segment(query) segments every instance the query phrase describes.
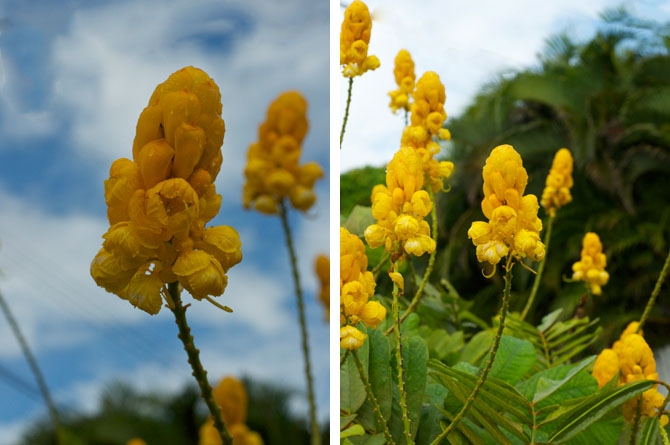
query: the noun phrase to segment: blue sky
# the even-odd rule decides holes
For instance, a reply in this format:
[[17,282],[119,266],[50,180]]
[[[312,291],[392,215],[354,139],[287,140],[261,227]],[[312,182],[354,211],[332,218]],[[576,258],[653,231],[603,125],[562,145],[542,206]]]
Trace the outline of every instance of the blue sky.
[[[226,133],[223,148],[224,164],[215,185],[224,199],[220,214],[210,224],[236,226],[243,241],[244,260],[229,272],[229,286],[220,301],[236,310],[228,315],[205,303],[194,303],[187,312],[203,362],[214,381],[226,374],[243,375],[288,386],[297,392],[293,405],[298,412],[305,412],[302,354],[290,272],[279,219],[244,211],[240,205],[247,146],[257,138],[257,127],[264,119],[268,104],[284,90],[299,89],[309,102],[310,130],[303,146],[303,162],[316,161],[329,171],[329,13],[328,3],[297,0],[284,2],[156,1],[4,1],[0,3],[0,290],[13,311],[44,372],[58,406],[94,411],[100,391],[117,379],[150,390],[176,391],[193,380],[169,310],[152,317],[94,285],[88,269],[107,229],[103,188],[112,160],[130,156],[136,121],[156,85],[182,66],[192,65],[205,69],[221,88]],[[323,320],[323,309],[315,298],[319,287],[312,268],[316,254],[329,252],[329,174],[317,184],[318,204],[306,215],[291,214],[305,296],[320,420],[325,421],[329,413],[329,376],[328,327]],[[0,323],[0,413],[0,445],[14,443],[25,427],[47,414],[19,348],[3,317]],[[9,380],[12,374],[33,385],[31,390]]]
[[[388,92],[397,88],[393,75],[394,58],[400,49],[408,49],[414,61],[417,79],[426,71],[436,71],[445,87],[447,98],[445,108],[448,116],[455,117],[462,113],[481,88],[501,73],[531,67],[537,64],[537,55],[545,48],[545,40],[556,33],[565,32],[578,41],[592,37],[599,22],[599,14],[607,8],[626,7],[628,11],[639,17],[655,20],[670,20],[670,2],[655,0],[567,0],[538,2],[534,0],[479,0],[455,3],[438,0],[425,0],[419,3],[402,0],[365,0],[374,17],[368,54],[377,55],[381,63],[380,69],[355,78],[349,119],[342,149],[340,168],[342,172],[366,165],[385,165],[397,150],[404,123],[401,113],[394,115],[390,110]],[[346,100],[347,82],[340,76],[339,96],[341,104]],[[344,10],[341,8],[338,20],[341,25]],[[338,121],[342,122],[343,106]]]

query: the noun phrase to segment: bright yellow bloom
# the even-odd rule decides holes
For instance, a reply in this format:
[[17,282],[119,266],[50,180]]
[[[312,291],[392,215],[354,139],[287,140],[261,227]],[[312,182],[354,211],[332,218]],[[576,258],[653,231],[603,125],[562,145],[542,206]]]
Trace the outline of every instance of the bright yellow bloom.
[[395,155],[387,167],[386,180],[386,186],[379,185],[374,188],[371,196],[372,204],[372,214],[378,222],[366,228],[364,235],[370,247],[375,248],[384,245],[386,250],[391,253],[397,253],[401,252],[418,256],[435,251],[435,241],[430,235],[430,228],[424,218],[432,209],[433,204],[427,192],[422,189],[424,181],[424,172],[421,159],[415,150],[409,147],[402,147]]
[[544,257],[545,248],[539,237],[543,222],[536,216],[539,208],[535,194],[524,195],[528,177],[520,156],[511,145],[502,145],[493,149],[483,169],[484,183],[483,187],[484,195],[481,205],[482,210],[489,222],[475,221],[468,231],[468,237],[471,238],[476,248],[477,257],[480,262],[488,262],[493,265],[509,254],[519,258],[530,258],[538,262]]
[[225,130],[218,87],[204,71],[193,67],[186,67],[174,73],[162,84],[158,85],[138,120],[133,147],[133,160],[122,158],[112,162],[109,178],[105,182],[105,197],[110,228],[103,236],[103,245],[91,264],[91,274],[97,284],[150,314],[159,312],[166,283],[178,282],[197,299],[223,294],[227,281],[226,271],[242,260],[241,244],[237,230],[227,226],[204,228],[218,212],[222,200],[213,184],[222,163],[221,147]]
[[447,117],[444,107],[446,95],[444,86],[435,72],[429,71],[424,73],[416,84],[416,88],[414,92],[414,102],[411,106],[411,124],[404,129],[401,140],[401,146],[408,146],[416,150],[422,161],[423,169],[428,175],[430,185],[434,191],[442,190],[444,180],[450,176],[454,167],[453,163],[448,161],[438,161],[433,157],[441,151],[439,144],[436,140],[446,140],[450,138],[449,131],[441,127]]
[[401,109],[409,112],[410,106],[410,99],[413,93],[416,77],[414,71],[415,66],[410,54],[407,50],[401,49],[398,53],[395,59],[394,74],[398,89],[388,92],[391,99],[390,107],[394,113]]
[[358,349],[367,337],[355,327],[360,320],[369,327],[374,328],[385,318],[386,310],[381,304],[375,301],[369,301],[370,297],[374,295],[375,281],[371,272],[367,270],[368,262],[365,252],[365,246],[359,237],[350,233],[346,229],[341,227],[340,232],[340,320],[341,328],[341,347],[348,349]]
[[619,373],[620,367],[618,354],[613,349],[605,348],[598,356],[594,364],[594,368],[592,374],[596,379],[598,383],[598,387],[601,388],[615,377]]
[[599,295],[602,293],[601,286],[605,285],[608,281],[609,275],[605,270],[607,263],[606,256],[602,251],[602,245],[600,239],[596,233],[588,232],[583,239],[583,247],[581,253],[581,259],[572,266],[573,273],[572,280],[583,281],[587,284],[594,295]]
[[[592,374],[597,379],[599,389],[619,373],[618,385],[621,385],[644,379],[653,380],[658,380],[658,374],[656,370],[656,365],[653,353],[641,334],[635,333],[640,323],[632,321],[624,331],[619,340],[614,343],[612,349],[604,349],[596,360]],[[633,422],[640,403],[640,412],[642,416],[652,417],[660,414],[660,409],[663,404],[664,398],[655,386],[648,390],[641,395],[623,404],[623,416],[629,422]],[[660,415],[660,423],[665,426],[668,422],[667,415]]]
[[319,299],[324,306],[326,311],[325,319],[328,321],[330,316],[330,261],[328,256],[320,255],[316,257],[315,267],[316,273],[320,282],[320,286]]
[[[214,399],[221,409],[222,418],[233,440],[233,445],[263,445],[262,437],[257,433],[249,430],[245,423],[247,414],[248,398],[243,382],[233,377],[224,377],[213,391]],[[199,430],[199,445],[220,445],[222,444],[219,434],[214,425],[212,418],[210,416]]]
[[340,348],[345,349],[354,350],[358,349],[363,346],[365,340],[367,336],[359,330],[353,326],[349,325],[345,325],[340,328]]
[[541,205],[544,207],[551,217],[555,216],[557,210],[561,207],[571,202],[572,198],[570,191],[573,185],[573,180],[572,176],[573,168],[573,158],[569,150],[565,148],[561,148],[555,155],[549,174],[546,179],[546,185],[541,198]]
[[342,72],[344,77],[350,78],[364,74],[367,70],[374,70],[381,65],[377,57],[373,55],[368,56],[368,47],[371,35],[372,21],[370,13],[366,4],[359,0],[355,0],[345,9],[340,36],[340,64],[343,68]]
[[278,204],[286,198],[289,199],[294,208],[304,211],[308,210],[316,200],[313,188],[316,181],[323,176],[323,171],[317,163],[312,162],[300,166],[301,144],[308,130],[307,111],[307,103],[300,93],[291,90],[280,95],[268,108],[266,121],[259,126],[259,140],[250,145],[247,155],[248,160],[244,172],[246,180],[243,190],[243,204],[245,208],[253,208],[265,214],[273,214],[278,212]]

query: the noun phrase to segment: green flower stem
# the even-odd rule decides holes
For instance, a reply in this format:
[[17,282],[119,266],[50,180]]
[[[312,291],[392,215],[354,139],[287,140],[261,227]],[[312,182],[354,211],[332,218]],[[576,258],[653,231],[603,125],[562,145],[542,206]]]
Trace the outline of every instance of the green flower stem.
[[664,427],[659,423],[659,428],[660,432],[663,442],[664,445],[670,445],[670,440]]
[[663,283],[670,267],[670,252],[669,252],[659,276],[654,288],[643,313],[640,319],[638,327],[636,332],[640,332],[654,304],[656,299],[660,292]]
[[550,216],[548,221],[544,243],[545,247],[545,255],[539,265],[537,273],[535,277],[532,289],[530,295],[524,308],[521,315],[521,320],[524,320],[532,306],[539,287],[540,282],[542,277],[545,265],[547,259],[547,255],[552,232],[553,223],[555,218],[554,216]]
[[56,408],[41,370],[26,340],[21,331],[19,326],[3,296],[0,292],[0,306],[15,336],[18,341],[24,355],[35,378],[45,403],[48,409],[49,414],[57,435],[59,443],[63,443],[62,438],[60,421],[58,412]]
[[193,370],[192,374],[195,378],[199,386],[201,392],[201,396],[205,402],[213,419],[214,425],[218,432],[224,445],[232,445],[232,438],[222,418],[221,411],[219,406],[214,399],[212,389],[207,378],[207,372],[203,367],[199,357],[199,350],[195,347],[191,331],[186,319],[186,306],[183,305],[180,297],[179,282],[168,283],[168,291],[172,301],[171,309],[174,315],[179,332],[178,337],[182,342],[188,357],[188,361]]
[[340,150],[342,147],[343,137],[344,137],[346,126],[348,119],[350,105],[351,101],[352,93],[353,77],[350,77],[348,81],[348,88],[347,99],[345,108],[345,112],[341,129],[340,134]]
[[372,388],[368,379],[364,372],[363,367],[356,350],[353,350],[353,356],[361,379],[364,384],[367,395],[372,404],[376,419],[380,427],[383,428],[383,432],[386,439],[386,444],[395,445],[395,444],[390,433],[386,422],[382,414],[377,400],[372,390]]
[[287,211],[285,202],[281,200],[279,208],[280,217],[285,235],[287,246],[289,252],[290,260],[295,288],[301,334],[301,343],[304,359],[305,374],[307,383],[310,422],[311,434],[311,445],[320,445],[321,441],[321,437],[319,427],[317,420],[317,414],[311,369],[307,327],[302,293],[296,255],[294,246],[288,221]]
[[[393,282],[393,292],[392,315],[393,319],[396,324],[396,358],[398,379],[399,404],[401,409],[403,426],[406,441],[408,445],[413,444],[411,435],[410,422],[406,399],[406,394],[402,356],[402,348],[400,328],[399,305],[399,297],[402,292],[397,283]],[[399,267],[397,261],[393,261],[393,272],[398,273]]]
[[494,362],[504,328],[504,325],[509,304],[512,277],[513,257],[508,255],[506,266],[505,285],[503,295],[500,319],[498,328],[491,350],[488,360],[471,394],[460,411],[447,427],[436,438],[431,445],[439,445],[447,436],[458,424],[462,419],[476,398],[479,391],[485,382]]

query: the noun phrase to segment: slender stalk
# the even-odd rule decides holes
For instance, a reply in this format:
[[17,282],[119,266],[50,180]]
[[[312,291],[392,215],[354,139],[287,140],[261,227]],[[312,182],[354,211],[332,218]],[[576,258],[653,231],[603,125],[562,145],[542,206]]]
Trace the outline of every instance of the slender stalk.
[[207,378],[207,372],[203,367],[199,357],[199,350],[195,347],[193,337],[189,326],[186,319],[186,306],[183,305],[180,297],[179,282],[168,283],[168,292],[172,300],[172,304],[170,308],[174,315],[179,332],[178,337],[182,342],[188,357],[188,361],[193,371],[192,373],[198,384],[201,392],[201,396],[205,402],[213,419],[214,425],[217,430],[224,445],[232,445],[232,438],[222,418],[221,411],[219,406],[214,399],[212,389]]
[[[402,292],[397,283],[393,282],[393,292],[392,315],[393,319],[396,324],[396,358],[398,379],[399,404],[401,409],[403,426],[406,441],[408,445],[413,444],[411,433],[410,421],[408,413],[402,356],[402,348],[400,328],[399,305],[399,297]],[[393,272],[398,273],[399,267],[397,261],[393,261]]]
[[540,282],[542,277],[546,261],[550,242],[553,224],[555,218],[554,216],[550,216],[548,221],[544,243],[545,247],[545,255],[540,263],[532,288],[531,293],[523,310],[521,316],[521,320],[524,320],[532,306],[539,287]]
[[348,119],[350,105],[351,101],[352,93],[353,77],[350,77],[348,83],[348,88],[347,99],[345,108],[345,112],[341,129],[340,134],[340,150],[342,147],[343,137],[344,137],[346,126]]
[[60,443],[61,442],[60,425],[59,415],[49,391],[46,381],[36,360],[26,340],[21,331],[19,326],[3,296],[0,292],[0,306],[14,334],[18,341],[24,355],[34,376],[48,410]]
[[372,405],[378,423],[383,432],[386,439],[386,443],[390,445],[395,445],[388,429],[387,423],[383,417],[382,413],[369,381],[364,372],[363,367],[356,350],[353,350],[353,356],[361,379],[364,384],[367,395]]
[[642,395],[636,399],[637,403],[636,406],[636,410],[632,427],[631,435],[629,445],[635,445],[640,424],[641,416]]
[[[430,253],[428,264],[423,276],[422,280],[410,304],[401,317],[400,322],[404,321],[413,311],[418,304],[424,292],[427,283],[434,266],[436,256],[437,248]],[[429,185],[428,191],[431,202],[433,202],[433,206],[431,212],[431,230],[432,236],[437,245],[437,221],[436,206],[434,202],[434,193],[431,187]],[[384,335],[389,335],[394,329],[394,325],[391,325]]]
[[489,358],[471,394],[460,411],[447,427],[436,438],[431,445],[439,445],[447,436],[459,423],[476,398],[479,391],[483,386],[492,367],[500,342],[509,305],[511,287],[513,259],[510,254],[507,259],[505,281],[499,326],[492,346]]
[[663,283],[670,267],[670,252],[669,252],[654,288],[643,313],[640,319],[638,327],[636,332],[639,333],[643,326],[654,304],[656,299],[660,292]]
[[285,202],[282,200],[279,207],[280,211],[280,217],[285,235],[287,246],[289,253],[295,289],[301,333],[301,343],[304,359],[305,374],[307,383],[310,422],[311,432],[311,445],[320,445],[321,441],[321,437],[318,423],[314,391],[313,386],[314,386],[311,369],[307,327],[302,293],[296,255],[289,224]]

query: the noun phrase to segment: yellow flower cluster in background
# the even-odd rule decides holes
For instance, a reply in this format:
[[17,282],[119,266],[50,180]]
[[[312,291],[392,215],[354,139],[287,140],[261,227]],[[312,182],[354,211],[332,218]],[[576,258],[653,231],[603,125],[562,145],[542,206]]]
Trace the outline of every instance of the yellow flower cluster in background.
[[344,349],[357,349],[362,346],[366,338],[365,334],[355,327],[359,321],[374,329],[386,316],[386,309],[378,301],[368,301],[374,293],[376,283],[371,272],[367,271],[368,259],[365,253],[365,246],[359,237],[350,233],[347,229],[340,227],[340,325],[340,347]]
[[538,236],[543,226],[541,221],[537,216],[539,206],[535,195],[530,194],[523,196],[528,180],[528,176],[519,154],[509,145],[502,145],[493,149],[483,169],[484,186],[483,184],[484,197],[481,203],[481,209],[489,221],[474,221],[468,231],[468,236],[475,244],[478,261],[495,265],[504,257],[510,254],[518,258],[529,258],[538,262],[544,257],[545,247]]
[[561,148],[555,155],[550,172],[546,180],[546,184],[541,197],[541,204],[552,218],[555,216],[558,209],[572,201],[572,198],[570,190],[573,185],[573,180],[572,176],[573,168],[573,157],[569,150],[565,148]]
[[97,284],[151,314],[156,314],[162,306],[161,293],[165,283],[179,282],[196,299],[221,295],[227,284],[226,271],[242,260],[241,243],[237,231],[229,226],[204,227],[216,215],[221,205],[221,196],[217,194],[214,183],[222,162],[221,150],[225,129],[221,114],[221,98],[217,84],[203,71],[193,67],[186,67],[174,73],[163,83],[158,85],[138,120],[133,147],[133,161],[122,157],[111,165],[109,178],[105,182],[105,197],[110,228],[103,236],[103,246],[91,263],[91,274]]
[[443,180],[450,176],[454,167],[453,163],[448,161],[439,162],[433,157],[440,152],[440,144],[434,139],[449,140],[451,135],[448,130],[442,127],[447,117],[444,107],[446,100],[446,95],[444,86],[435,72],[429,71],[422,75],[416,85],[414,93],[414,101],[411,107],[410,125],[404,129],[401,140],[401,146],[408,146],[416,150],[422,160],[423,170],[427,173],[432,189],[436,191],[443,189]]
[[391,110],[395,113],[400,109],[410,111],[410,101],[414,90],[416,77],[414,72],[415,66],[410,54],[407,50],[401,49],[398,53],[395,59],[394,71],[394,75],[398,89],[388,92],[391,99],[390,106]]
[[[656,370],[656,363],[651,349],[644,339],[641,332],[637,334],[638,322],[631,322],[611,349],[604,349],[596,359],[592,373],[601,388],[618,375],[617,385],[621,385],[645,379],[658,380],[658,374]],[[632,423],[637,412],[639,403],[640,415],[650,417],[658,415],[664,400],[663,396],[655,386],[648,390],[641,396],[628,401],[623,406],[623,414],[625,419]],[[668,425],[668,417],[664,413],[660,418],[662,426]]]
[[[262,445],[263,441],[261,437],[258,433],[251,431],[245,423],[247,414],[248,398],[246,391],[242,382],[234,377],[225,377],[220,382],[213,392],[214,399],[221,409],[222,418],[225,423],[228,430],[233,439],[233,445]],[[220,436],[214,425],[211,415],[202,426],[199,431],[199,445],[221,445],[222,443]]]
[[330,261],[328,256],[320,255],[316,257],[315,266],[315,270],[320,283],[319,299],[323,305],[326,311],[325,320],[328,321],[330,316]]
[[300,166],[299,161],[302,149],[301,144],[308,130],[307,111],[307,103],[300,93],[293,91],[282,93],[269,107],[266,121],[259,126],[259,140],[250,145],[247,156],[248,160],[244,172],[246,180],[243,190],[243,204],[245,208],[253,208],[265,214],[277,214],[279,204],[284,198],[288,198],[295,209],[307,211],[317,199],[313,189],[316,180],[324,176],[323,169],[315,162],[310,162]]
[[387,167],[386,178],[386,186],[378,185],[373,188],[371,199],[372,203],[372,213],[377,223],[366,228],[364,235],[367,242],[372,249],[383,245],[387,251],[393,254],[407,253],[418,256],[434,251],[436,247],[435,241],[430,235],[430,228],[424,217],[430,213],[433,204],[428,193],[422,189],[424,182],[424,172],[421,159],[416,151],[409,147],[402,147],[395,155]]
[[588,232],[583,239],[583,247],[581,253],[581,259],[572,266],[573,273],[572,280],[583,281],[587,284],[594,295],[600,295],[602,292],[601,286],[605,285],[608,281],[609,275],[605,270],[607,263],[606,256],[602,251],[602,245],[600,239],[596,233]]
[[359,0],[354,0],[346,9],[344,13],[344,19],[342,23],[340,37],[340,63],[344,77],[352,78],[363,74],[369,70],[374,70],[380,66],[379,59],[373,55],[368,56],[368,46],[370,41],[372,25],[372,19],[368,8],[366,4]]

